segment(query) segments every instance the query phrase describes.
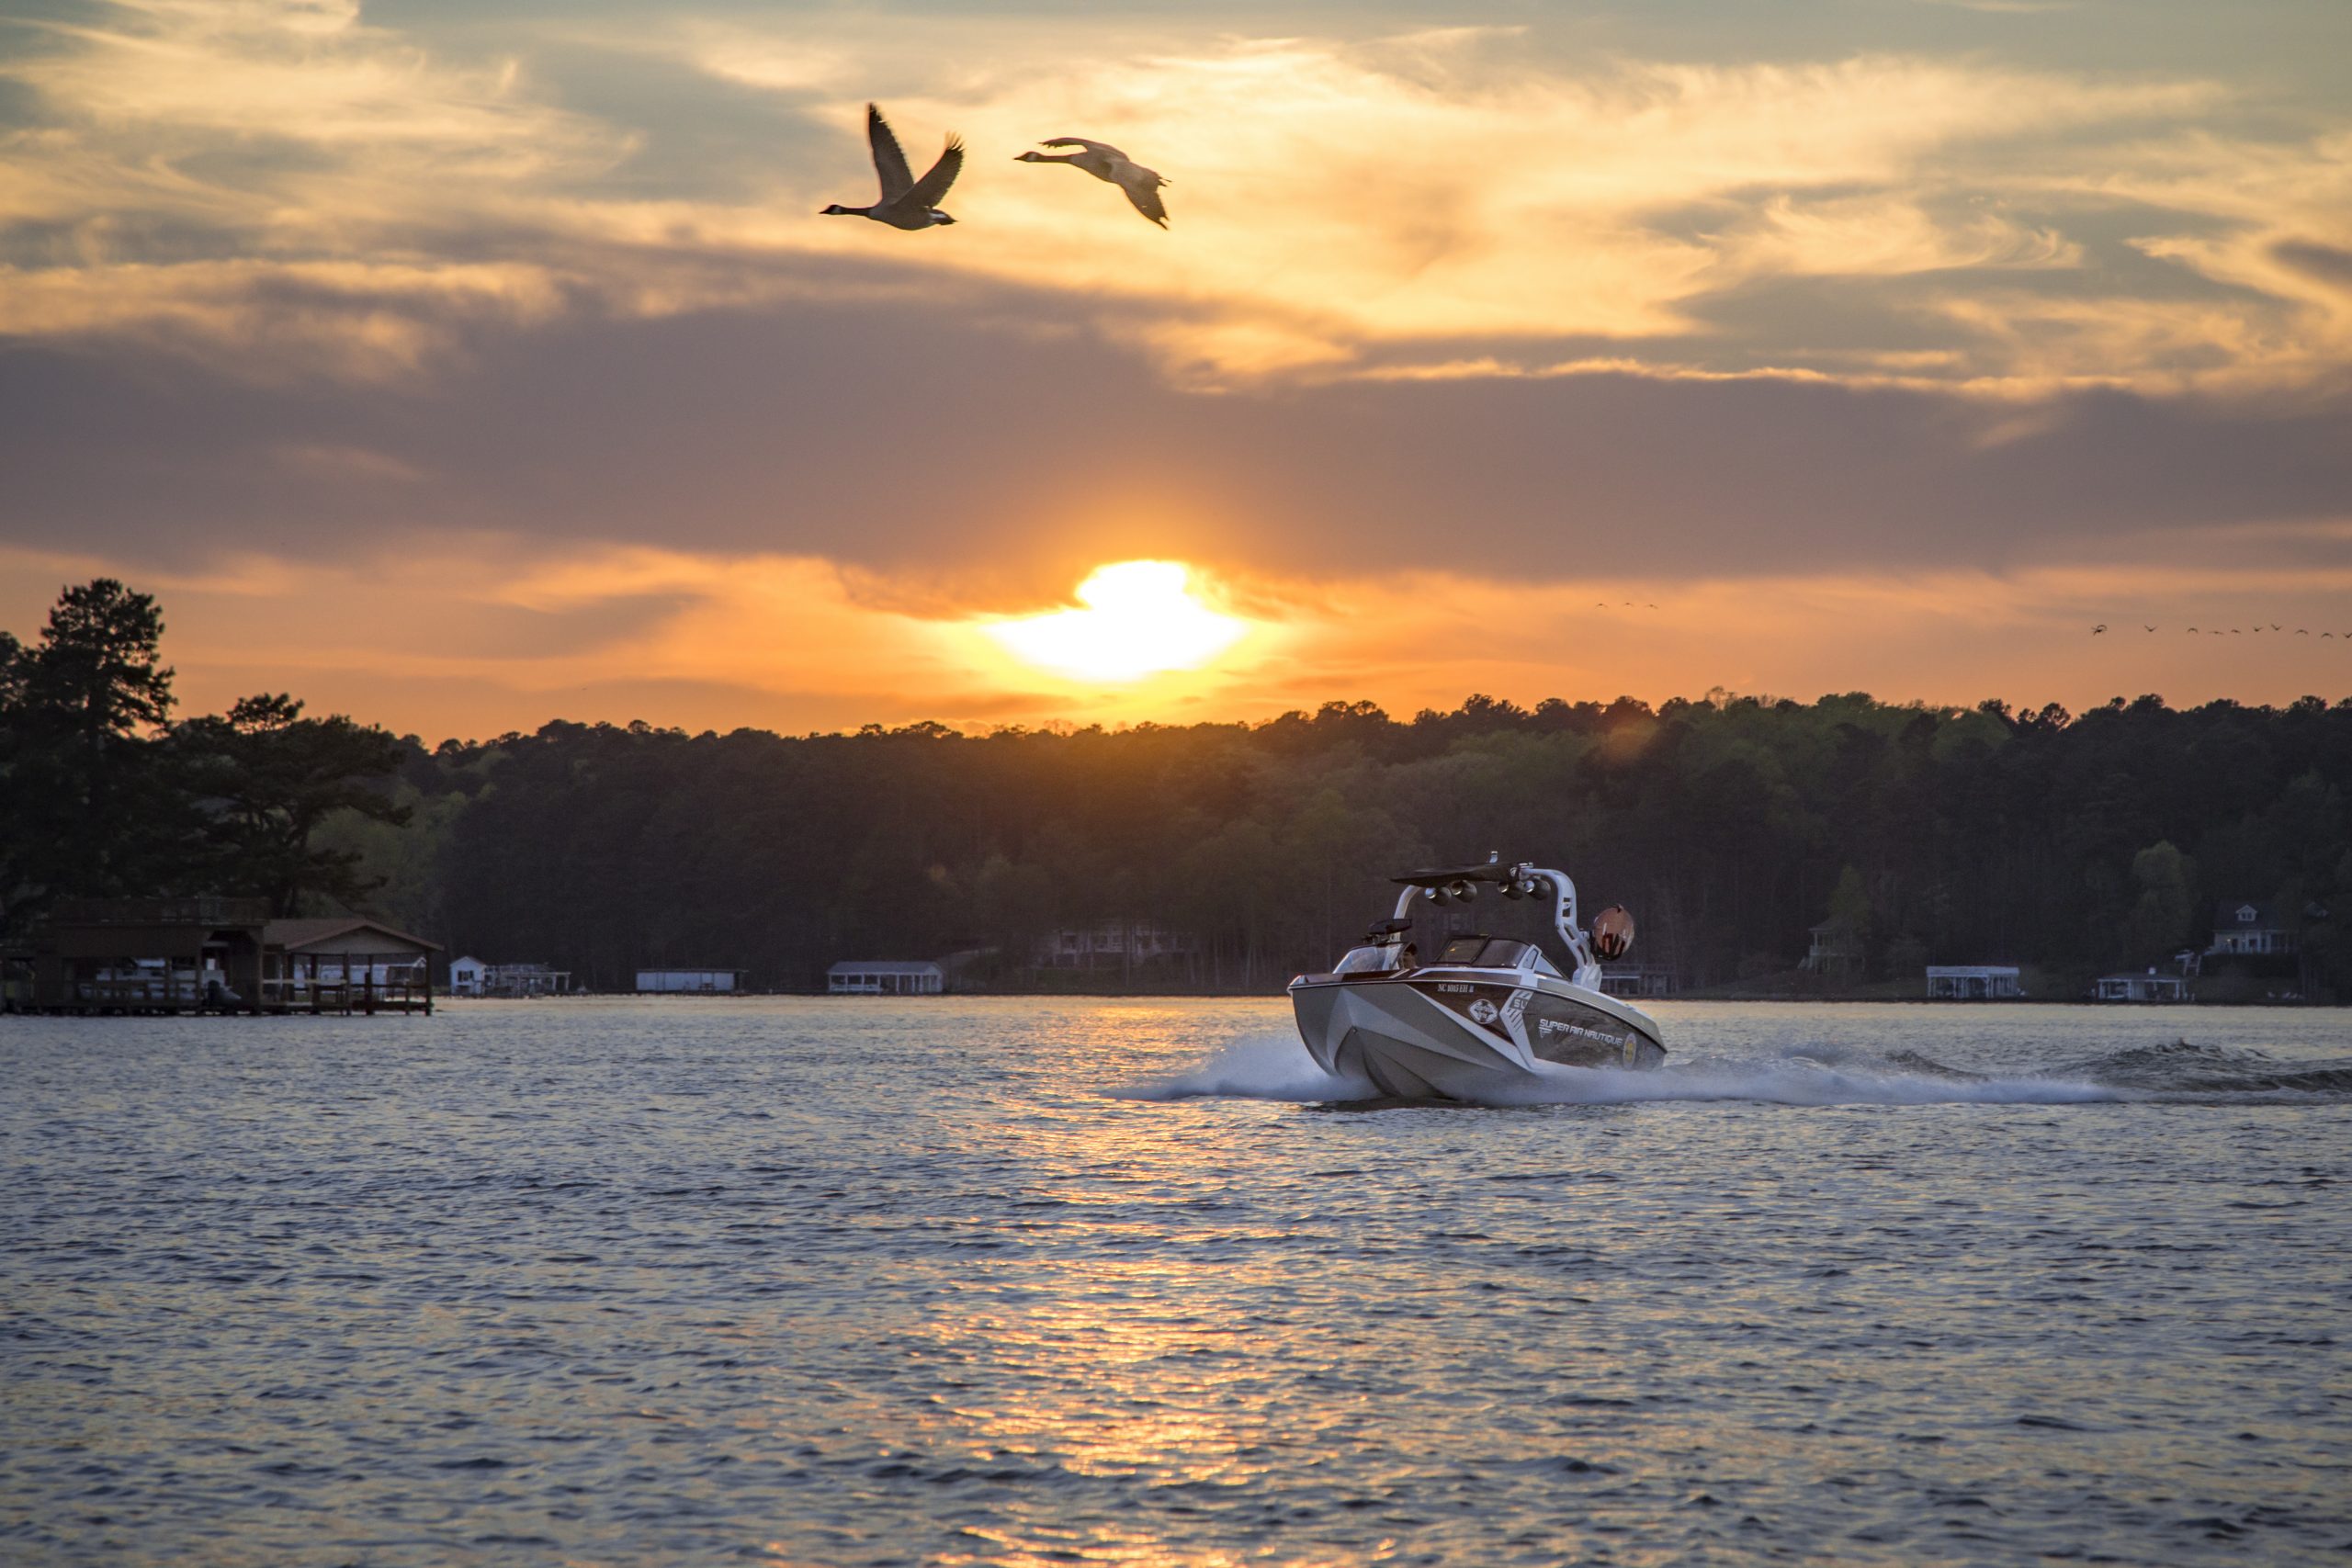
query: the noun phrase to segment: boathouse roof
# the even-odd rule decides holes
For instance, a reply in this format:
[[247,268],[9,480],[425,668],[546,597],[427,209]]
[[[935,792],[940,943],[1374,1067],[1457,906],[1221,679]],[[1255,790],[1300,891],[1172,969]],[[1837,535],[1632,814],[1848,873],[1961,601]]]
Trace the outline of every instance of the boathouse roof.
[[352,938],[366,936],[390,940],[394,946],[436,953],[444,950],[438,944],[369,919],[347,917],[275,919],[266,922],[265,942],[290,952],[316,951],[324,953],[387,951],[383,949],[363,949],[353,945]]

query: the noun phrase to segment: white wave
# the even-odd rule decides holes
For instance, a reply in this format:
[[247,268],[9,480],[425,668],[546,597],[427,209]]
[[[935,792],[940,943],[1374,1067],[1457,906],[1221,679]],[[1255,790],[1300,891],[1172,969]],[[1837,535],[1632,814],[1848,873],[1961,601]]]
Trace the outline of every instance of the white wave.
[[[1747,1101],[1794,1106],[1976,1104],[2048,1105],[2125,1101],[2147,1098],[2143,1092],[2095,1083],[2042,1077],[1984,1077],[1872,1066],[1840,1052],[1835,1065],[1801,1055],[1763,1060],[1711,1057],[1675,1062],[1647,1072],[1544,1065],[1537,1078],[1502,1085],[1473,1103],[1504,1107],[1677,1101]],[[1266,1035],[1239,1040],[1175,1077],[1129,1087],[1121,1097],[1147,1100],[1234,1098],[1310,1103],[1377,1099],[1379,1091],[1367,1082],[1322,1073],[1295,1037]]]
[[1133,1086],[1121,1092],[1122,1097],[1145,1100],[1172,1100],[1206,1097],[1256,1099],[1309,1103],[1362,1100],[1376,1096],[1376,1089],[1366,1081],[1325,1073],[1317,1066],[1296,1034],[1266,1034],[1236,1040],[1202,1063],[1172,1077]]
[[1498,1104],[1609,1104],[1656,1101],[1749,1101],[1795,1106],[1947,1104],[1951,1103],[2046,1105],[2120,1101],[2143,1098],[2129,1090],[2098,1084],[2037,1077],[1975,1077],[1845,1065],[1833,1066],[1801,1056],[1760,1061],[1718,1058],[1668,1064],[1650,1072],[1549,1066],[1539,1080],[1505,1089],[1493,1101]]

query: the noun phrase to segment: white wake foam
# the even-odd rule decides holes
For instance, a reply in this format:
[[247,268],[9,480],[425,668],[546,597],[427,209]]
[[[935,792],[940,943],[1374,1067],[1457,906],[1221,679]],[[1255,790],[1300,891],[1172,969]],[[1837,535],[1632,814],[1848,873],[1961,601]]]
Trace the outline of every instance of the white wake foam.
[[2064,1104],[2116,1101],[2139,1098],[2129,1091],[2098,1084],[2036,1077],[1968,1077],[1845,1063],[1835,1065],[1796,1056],[1772,1060],[1705,1058],[1669,1064],[1649,1072],[1550,1066],[1540,1081],[1507,1089],[1496,1097],[1496,1103],[1515,1104],[1737,1100],[1792,1105]]
[[[1544,1066],[1539,1078],[1504,1085],[1475,1102],[1506,1108],[1556,1104],[1619,1104],[1655,1101],[1747,1101],[1791,1105],[2067,1104],[2145,1099],[2141,1091],[2097,1083],[2045,1077],[1980,1077],[1949,1072],[1924,1072],[1842,1052],[1835,1062],[1800,1055],[1763,1060],[1717,1057],[1689,1058],[1649,1071]],[[1136,1099],[1241,1098],[1309,1103],[1378,1099],[1374,1085],[1321,1072],[1296,1037],[1272,1034],[1239,1040],[1171,1077],[1131,1086],[1123,1096]]]
[[1123,1097],[1148,1100],[1174,1100],[1196,1098],[1244,1098],[1313,1103],[1374,1098],[1378,1091],[1369,1082],[1325,1073],[1317,1066],[1295,1034],[1268,1034],[1238,1039],[1194,1066],[1168,1078],[1147,1081],[1121,1091]]

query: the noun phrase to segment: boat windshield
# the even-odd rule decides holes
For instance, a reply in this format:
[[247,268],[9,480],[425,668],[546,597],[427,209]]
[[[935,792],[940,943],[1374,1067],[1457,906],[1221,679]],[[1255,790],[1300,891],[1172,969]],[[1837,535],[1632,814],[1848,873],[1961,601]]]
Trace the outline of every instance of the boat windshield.
[[1462,935],[1447,942],[1438,961],[1442,964],[1491,968],[1527,968],[1541,974],[1558,975],[1559,971],[1538,946],[1507,939],[1489,939],[1480,935]]
[[1347,953],[1335,965],[1332,973],[1339,975],[1389,972],[1397,966],[1397,948],[1367,944],[1355,948]]

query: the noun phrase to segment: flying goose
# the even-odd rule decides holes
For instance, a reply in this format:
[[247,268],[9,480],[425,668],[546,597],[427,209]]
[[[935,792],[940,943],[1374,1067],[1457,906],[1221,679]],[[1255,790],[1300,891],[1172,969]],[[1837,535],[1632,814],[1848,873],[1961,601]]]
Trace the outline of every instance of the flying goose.
[[2098,624],[2092,628],[2091,635],[2096,636],[2104,634],[2108,629],[2106,624]]
[[1030,151],[1017,155],[1016,162],[1069,164],[1104,181],[1119,186],[1140,214],[1164,229],[1169,226],[1167,214],[1158,189],[1170,183],[1156,172],[1135,164],[1123,152],[1107,144],[1076,137],[1059,137],[1041,142],[1046,147],[1079,147],[1080,152],[1058,156]]
[[880,181],[880,200],[864,209],[830,204],[820,215],[857,215],[908,231],[954,223],[956,220],[936,207],[959,174],[965,150],[959,137],[949,134],[944,152],[920,182],[913,180],[902,149],[877,107],[868,103],[867,128],[872,155]]

